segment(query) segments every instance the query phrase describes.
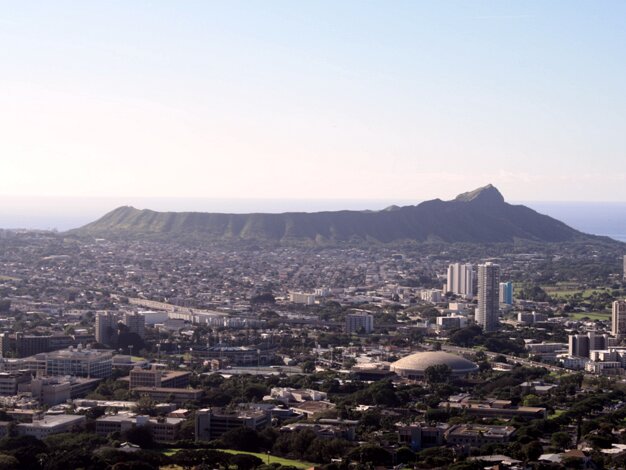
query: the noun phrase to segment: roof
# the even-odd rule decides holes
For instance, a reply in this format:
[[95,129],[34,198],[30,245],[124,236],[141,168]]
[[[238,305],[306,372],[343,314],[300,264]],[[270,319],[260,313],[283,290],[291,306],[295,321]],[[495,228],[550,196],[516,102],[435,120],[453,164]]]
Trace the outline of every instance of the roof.
[[422,372],[429,367],[444,364],[449,366],[454,373],[468,373],[478,371],[478,366],[474,363],[457,355],[441,351],[428,351],[415,353],[405,357],[391,364],[391,370],[398,371],[413,371]]

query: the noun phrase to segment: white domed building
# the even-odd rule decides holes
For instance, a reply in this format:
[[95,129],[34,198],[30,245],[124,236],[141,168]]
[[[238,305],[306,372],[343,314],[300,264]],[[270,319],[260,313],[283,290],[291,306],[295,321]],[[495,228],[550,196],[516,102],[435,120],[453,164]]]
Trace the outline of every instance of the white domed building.
[[389,369],[395,372],[398,376],[414,379],[423,379],[425,371],[428,367],[445,364],[451,369],[453,377],[462,377],[480,370],[475,363],[457,355],[441,351],[428,351],[411,354],[392,363]]

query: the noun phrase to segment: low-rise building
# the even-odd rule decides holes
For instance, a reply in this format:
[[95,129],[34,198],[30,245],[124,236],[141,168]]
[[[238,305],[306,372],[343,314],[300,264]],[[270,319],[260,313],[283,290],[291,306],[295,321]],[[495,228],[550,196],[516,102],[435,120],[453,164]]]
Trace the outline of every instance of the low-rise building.
[[415,451],[419,451],[426,448],[443,446],[444,434],[447,427],[446,425],[436,426],[427,426],[423,424],[412,424],[410,425],[398,425],[398,435],[400,443],[401,443],[410,447]]
[[83,428],[86,420],[85,416],[81,415],[69,415],[62,414],[58,415],[45,415],[39,419],[35,419],[31,422],[17,424],[17,431],[19,436],[31,436],[41,440],[52,434],[70,432],[76,429]]
[[142,396],[147,396],[151,399],[158,402],[170,402],[178,404],[182,404],[187,402],[199,400],[203,394],[203,389],[181,388],[155,387],[137,387],[132,390]]
[[489,444],[506,444],[515,433],[515,428],[511,426],[499,426],[487,425],[465,424],[451,426],[445,433],[446,442],[450,445],[455,445],[463,447],[479,447]]
[[270,422],[270,413],[263,410],[229,410],[214,408],[202,409],[196,412],[195,429],[196,440],[211,440],[216,439],[226,432],[241,427],[247,427],[251,429],[258,430],[264,428]]
[[143,369],[138,367],[131,370],[129,376],[129,383],[131,390],[140,387],[155,387],[178,388],[183,388],[188,387],[191,374],[190,372],[165,370],[154,367],[150,369]]
[[145,426],[151,430],[154,439],[159,442],[171,442],[177,440],[179,436],[181,426],[184,421],[184,418],[174,418],[170,417],[156,418],[151,418],[148,416],[138,415],[128,412],[124,412],[105,416],[96,419],[96,434],[102,436],[106,436],[113,432],[123,432],[136,427]]

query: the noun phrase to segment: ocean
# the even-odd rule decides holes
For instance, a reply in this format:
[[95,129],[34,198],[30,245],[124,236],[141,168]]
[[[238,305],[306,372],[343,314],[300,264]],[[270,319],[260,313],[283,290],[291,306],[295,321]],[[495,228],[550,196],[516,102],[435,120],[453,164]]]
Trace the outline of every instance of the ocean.
[[[142,209],[146,208],[161,211],[188,211],[236,213],[265,212],[275,213],[293,211],[327,211],[347,209],[354,210],[380,210],[393,204],[400,205],[416,204],[419,202],[404,200],[326,199],[243,199],[173,198],[33,198],[0,196],[0,228],[54,229],[63,231],[79,227],[97,219],[106,213],[122,205],[130,205]],[[530,202],[518,201],[514,204],[524,204],[542,213],[555,218],[585,233],[608,236],[617,240],[626,242],[626,202]]]

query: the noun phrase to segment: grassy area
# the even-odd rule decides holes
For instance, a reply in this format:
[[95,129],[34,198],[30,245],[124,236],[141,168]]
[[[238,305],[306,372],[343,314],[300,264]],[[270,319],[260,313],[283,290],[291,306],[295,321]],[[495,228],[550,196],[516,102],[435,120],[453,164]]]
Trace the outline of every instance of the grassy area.
[[564,413],[566,412],[566,410],[558,409],[556,410],[555,410],[554,414],[551,415],[547,418],[550,419],[554,419],[558,417]]
[[[304,469],[309,468],[315,466],[315,464],[309,462],[292,460],[270,455],[269,458],[269,463],[277,463],[284,466],[292,466],[297,468]],[[240,451],[228,449],[214,449],[231,454],[247,454],[255,456],[261,459],[264,463],[268,463],[268,455],[263,453],[259,453]],[[173,455],[181,449],[168,449],[163,452],[164,455],[169,456]]]
[[[307,469],[316,465],[309,462],[292,460],[274,456],[270,454],[269,459],[269,463],[277,463],[284,466],[293,466],[297,468]],[[268,458],[267,454],[250,452],[239,451],[233,450],[217,449],[231,454],[246,454],[253,455],[261,459],[264,463],[268,463]]]
[[611,316],[611,313],[598,312],[577,312],[569,315],[569,317],[575,320],[581,320],[584,318],[588,318],[593,321],[594,320],[609,320]]
[[542,289],[552,297],[555,298],[564,298],[573,296],[576,294],[580,294],[583,299],[588,299],[595,293],[611,292],[609,288],[585,289],[576,288],[571,286],[563,286],[557,285],[555,286],[542,286]]

